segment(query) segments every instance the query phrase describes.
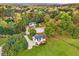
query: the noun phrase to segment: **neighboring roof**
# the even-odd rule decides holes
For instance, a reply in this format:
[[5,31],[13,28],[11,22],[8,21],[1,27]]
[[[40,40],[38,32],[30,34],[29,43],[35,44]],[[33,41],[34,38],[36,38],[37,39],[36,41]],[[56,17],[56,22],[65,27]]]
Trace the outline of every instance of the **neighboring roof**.
[[40,28],[35,28],[37,34],[38,33],[43,33],[44,31],[44,27],[38,27]]
[[29,26],[36,26],[36,23],[35,22],[31,22],[30,21]]
[[45,38],[45,35],[41,34],[37,34],[33,37],[35,37],[35,39],[40,40]]
[[36,22],[31,22],[28,24],[36,24]]

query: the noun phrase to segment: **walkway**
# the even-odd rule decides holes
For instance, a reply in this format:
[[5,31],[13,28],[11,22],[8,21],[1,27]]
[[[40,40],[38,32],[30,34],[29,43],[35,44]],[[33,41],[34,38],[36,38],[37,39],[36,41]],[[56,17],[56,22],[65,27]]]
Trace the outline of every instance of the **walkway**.
[[0,57],[2,54],[2,45],[0,48]]
[[29,39],[28,35],[23,36],[25,37],[28,43],[28,49],[33,49],[31,48],[36,45],[35,44],[32,40]]

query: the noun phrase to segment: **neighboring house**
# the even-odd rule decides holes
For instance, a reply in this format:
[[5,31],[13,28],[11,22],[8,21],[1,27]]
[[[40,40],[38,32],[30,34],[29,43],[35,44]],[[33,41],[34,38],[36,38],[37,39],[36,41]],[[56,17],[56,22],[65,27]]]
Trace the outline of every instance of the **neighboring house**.
[[29,29],[31,28],[35,29],[36,25],[36,23],[35,22],[31,22],[27,25],[29,26],[25,26],[27,36],[28,35],[30,34]]
[[36,22],[30,22],[29,25],[30,28],[35,28],[36,26]]

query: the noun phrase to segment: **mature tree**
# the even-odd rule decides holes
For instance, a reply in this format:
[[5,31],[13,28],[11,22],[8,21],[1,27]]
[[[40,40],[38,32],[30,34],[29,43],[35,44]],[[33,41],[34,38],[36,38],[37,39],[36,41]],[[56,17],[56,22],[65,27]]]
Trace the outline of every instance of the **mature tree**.
[[73,17],[72,17],[74,24],[79,24],[79,10],[73,12]]
[[72,21],[71,17],[68,13],[64,12],[63,12],[59,14],[59,16],[61,20],[61,25],[60,26],[64,31],[70,29],[68,28],[72,27],[73,22]]
[[56,26],[53,21],[50,17],[51,16],[47,15],[44,17],[45,22],[44,20],[46,26],[45,30],[45,34],[49,37],[53,35],[54,34],[56,30]]

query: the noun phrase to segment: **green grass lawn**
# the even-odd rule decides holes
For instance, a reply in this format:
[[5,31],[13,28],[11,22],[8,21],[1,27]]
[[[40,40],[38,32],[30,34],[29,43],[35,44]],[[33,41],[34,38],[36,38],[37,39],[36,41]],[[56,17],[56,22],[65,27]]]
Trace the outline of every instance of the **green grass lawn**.
[[[64,39],[57,40],[53,39],[48,39],[46,44],[45,45],[37,46],[33,47],[31,50],[27,50],[21,51],[18,53],[16,54],[19,56],[79,56],[79,39],[70,39],[66,38]],[[7,42],[7,38],[0,38],[0,45],[1,45]]]
[[[61,39],[62,40],[57,40],[49,39],[47,43],[47,44],[35,47],[34,46],[31,50],[27,50],[21,51],[16,55],[25,56],[79,56],[79,47],[78,49],[79,45],[79,40],[77,39],[68,39],[66,40],[65,38],[65,41]],[[69,41],[70,41],[70,42],[69,43]]]

